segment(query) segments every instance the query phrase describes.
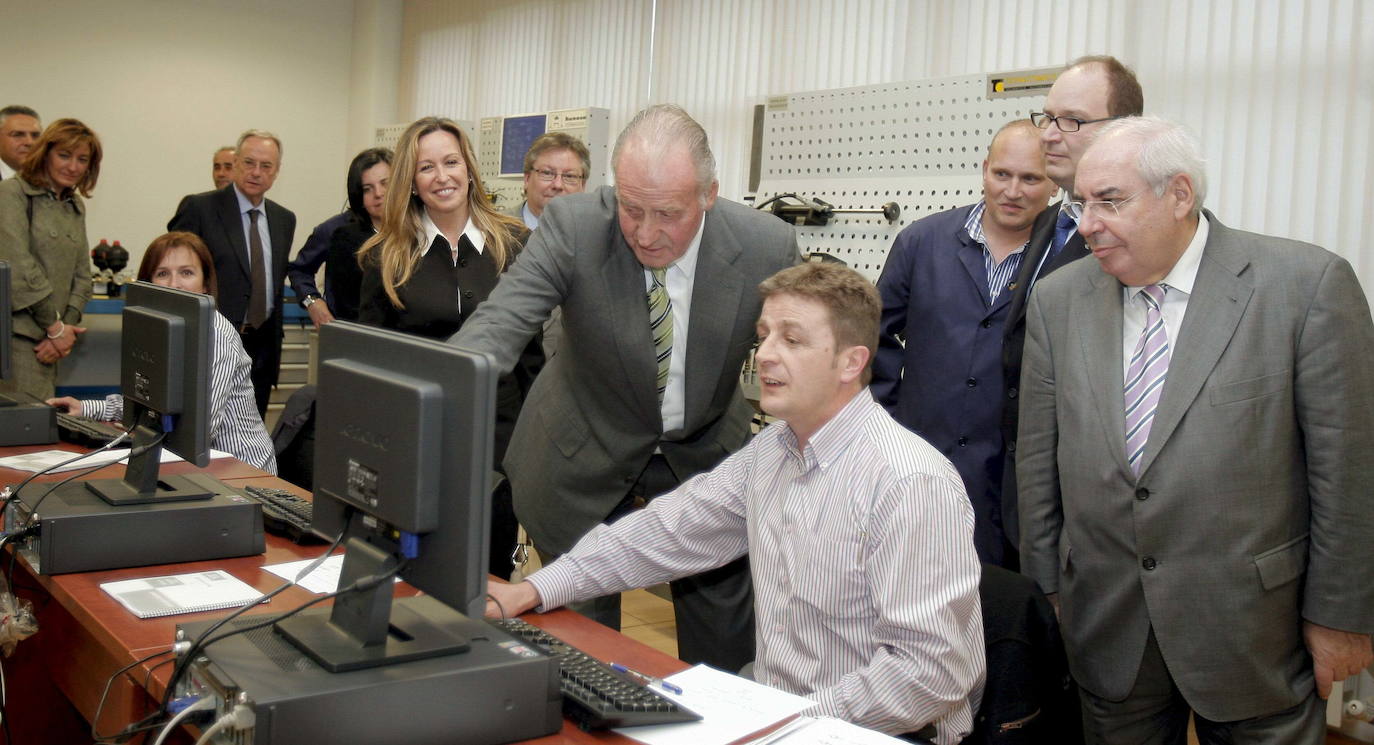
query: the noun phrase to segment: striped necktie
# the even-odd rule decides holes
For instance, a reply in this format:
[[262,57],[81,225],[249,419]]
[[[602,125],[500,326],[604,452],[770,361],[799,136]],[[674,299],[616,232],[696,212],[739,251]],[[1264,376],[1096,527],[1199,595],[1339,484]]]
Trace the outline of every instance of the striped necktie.
[[659,403],[661,407],[667,384],[672,350],[673,330],[672,305],[665,284],[665,269],[650,269],[654,283],[647,294],[650,325],[657,363],[656,386]]
[[1143,299],[1147,307],[1145,324],[1130,360],[1124,392],[1126,440],[1126,453],[1133,473],[1139,475],[1139,463],[1146,446],[1157,405],[1160,399],[1170,359],[1168,333],[1161,312],[1161,307],[1167,288],[1162,285],[1148,285],[1137,296]]

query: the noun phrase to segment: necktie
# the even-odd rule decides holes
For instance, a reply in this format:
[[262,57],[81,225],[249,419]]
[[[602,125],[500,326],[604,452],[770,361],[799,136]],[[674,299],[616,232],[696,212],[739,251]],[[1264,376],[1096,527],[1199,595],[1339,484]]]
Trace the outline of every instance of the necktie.
[[1048,259],[1053,259],[1071,237],[1077,228],[1077,223],[1067,211],[1061,210],[1057,217],[1055,230]]
[[672,305],[664,282],[665,276],[665,269],[650,269],[654,281],[647,295],[649,310],[649,317],[657,363],[656,385],[659,403],[661,407],[667,383],[672,350],[673,330]]
[[248,311],[246,317],[246,325],[254,330],[259,327],[267,320],[267,289],[268,285],[267,272],[267,260],[258,227],[258,220],[262,211],[252,208],[249,212],[250,221],[249,238],[251,272],[251,291]]
[[1168,333],[1161,312],[1161,305],[1165,296],[1165,286],[1151,285],[1144,288],[1137,296],[1143,299],[1147,307],[1145,324],[1132,355],[1127,373],[1124,392],[1126,439],[1126,453],[1133,473],[1139,474],[1139,461],[1145,449],[1156,408],[1160,398],[1170,359]]

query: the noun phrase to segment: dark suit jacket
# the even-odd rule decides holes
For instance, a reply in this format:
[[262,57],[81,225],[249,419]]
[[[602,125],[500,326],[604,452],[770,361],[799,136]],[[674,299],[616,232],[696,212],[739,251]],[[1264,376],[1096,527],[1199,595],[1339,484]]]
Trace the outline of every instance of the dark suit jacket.
[[1196,712],[1216,722],[1270,715],[1298,703],[1313,692],[1312,665],[1301,636],[1301,620],[1357,633],[1374,629],[1374,367],[1374,327],[1366,298],[1348,262],[1316,246],[1229,229],[1213,219],[1171,361],[1137,478],[1125,456],[1122,287],[1093,260],[1077,263],[1041,283],[1028,307],[1018,468],[1024,571],[1061,600],[1061,619],[1072,672],[1085,690],[1118,701],[1130,691],[1151,628],[1177,687]]
[[1015,548],[1019,543],[1018,490],[1016,476],[1016,459],[1019,413],[1019,393],[1026,322],[1026,311],[1031,293],[1036,283],[1053,272],[1091,254],[1081,234],[1075,232],[1055,257],[1045,259],[1052,242],[1061,202],[1056,202],[1041,212],[1033,226],[1031,239],[1014,285],[1004,328],[1004,338],[1002,354],[1005,397],[1002,414],[1002,434],[1005,445],[1005,462],[1001,495],[1003,528],[1010,547]]
[[495,355],[498,367],[508,371],[555,306],[562,305],[564,332],[559,348],[535,381],[517,425],[505,462],[519,519],[542,549],[561,554],[614,509],[659,447],[680,480],[713,467],[747,440],[752,412],[739,387],[741,365],[753,344],[761,304],[756,287],[761,280],[800,260],[793,228],[775,217],[720,198],[707,214],[696,268],[686,353],[685,427],[664,435],[655,386],[656,364],[648,321],[643,269],[619,230],[614,189],[603,187],[592,192],[562,196],[550,202],[525,251],[452,341],[456,344]]
[[1003,325],[1012,294],[1004,288],[993,303],[988,303],[989,290],[982,246],[971,238],[964,226],[975,204],[928,216],[906,227],[896,238],[877,284],[883,303],[878,353],[873,364],[872,394],[901,424],[923,437],[954,463],[962,477],[975,513],[975,544],[981,561],[1001,565],[1003,555],[1001,500],[1003,457],[1001,425],[1003,393],[1002,364]]
[[[204,240],[214,260],[218,283],[217,308],[236,328],[242,326],[251,294],[251,278],[246,237],[233,183],[222,189],[186,196],[166,228],[170,231],[182,230],[194,233]],[[272,358],[265,361],[273,371],[274,385],[280,358],[280,340],[282,325],[283,284],[296,222],[295,214],[270,200],[264,199],[264,207],[271,242],[272,270],[269,282],[275,298],[273,312],[266,323],[275,333],[278,343],[272,347]]]

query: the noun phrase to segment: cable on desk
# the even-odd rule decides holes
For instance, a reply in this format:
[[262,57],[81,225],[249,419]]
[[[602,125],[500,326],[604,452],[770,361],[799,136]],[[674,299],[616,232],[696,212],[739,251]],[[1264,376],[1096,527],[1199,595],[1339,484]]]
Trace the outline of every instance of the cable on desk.
[[74,457],[33,473],[18,484],[0,504],[0,510],[8,507],[9,503],[17,498],[21,490],[37,477],[47,474],[90,456],[90,455],[108,450],[128,438],[130,434],[128,430],[124,430],[120,436],[99,448],[88,452],[76,454]]
[[170,732],[174,731],[179,725],[194,713],[212,708],[216,704],[212,696],[205,696],[196,700],[178,712],[168,721],[154,741],[152,745],[162,745],[165,741]]
[[112,735],[100,735],[97,729],[103,707],[114,680],[132,668],[150,661],[160,656],[169,654],[174,650],[168,649],[148,655],[125,666],[116,671],[108,678],[99,701],[92,723],[91,729],[92,739],[97,742],[113,740],[132,734],[131,728],[142,725],[150,719],[151,715],[136,723],[130,725],[120,732]]
[[[294,585],[317,568],[321,564],[341,545],[347,532],[347,529],[341,531],[330,546],[316,559],[300,571],[293,579],[289,580],[253,602],[247,604],[219,620],[204,631],[192,642],[185,655],[180,656],[175,663],[162,700],[160,710],[165,710],[170,701],[178,683],[191,663],[208,642],[205,641],[211,634],[250,609],[269,600]],[[351,518],[352,508],[346,508],[343,524],[346,526]]]

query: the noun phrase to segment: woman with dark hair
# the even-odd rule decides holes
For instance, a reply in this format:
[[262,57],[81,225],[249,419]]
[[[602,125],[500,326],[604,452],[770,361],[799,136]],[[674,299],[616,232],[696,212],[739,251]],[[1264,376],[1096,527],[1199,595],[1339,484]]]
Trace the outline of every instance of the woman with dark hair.
[[[450,338],[492,291],[501,275],[512,264],[529,234],[521,221],[496,211],[486,197],[472,144],[460,127],[451,120],[431,117],[414,122],[400,138],[393,163],[392,185],[385,200],[382,223],[377,233],[366,241],[358,254],[363,276],[358,319],[362,322],[436,339]],[[537,334],[512,373],[502,376],[498,389],[494,467],[499,469],[524,397],[544,360]],[[499,576],[509,577],[517,527],[504,479],[493,496],[493,522],[489,570]]]
[[392,152],[385,148],[373,148],[364,151],[354,158],[348,173],[347,188],[349,207],[349,220],[332,235],[326,258],[326,285],[333,297],[330,306],[333,317],[346,320],[358,320],[362,272],[357,261],[357,253],[365,241],[375,235],[382,225],[383,206],[390,181]]
[[[372,235],[374,222],[380,224],[382,203],[390,173],[391,150],[385,148],[369,148],[359,153],[352,159],[346,176],[347,208],[316,226],[287,268],[287,277],[302,306],[307,312],[316,328],[337,318],[356,320],[360,275],[354,255],[363,241]],[[322,297],[316,285],[316,275],[322,264],[326,270],[324,293]],[[349,235],[335,245],[335,238],[346,229]]]
[[[212,354],[210,372],[210,443],[213,448],[224,451],[253,466],[275,474],[277,467],[273,446],[258,412],[250,374],[251,362],[235,329],[223,315],[217,312],[213,316]],[[137,276],[138,280],[172,288],[217,296],[217,283],[214,263],[207,247],[197,235],[187,232],[169,232],[153,240],[145,252]],[[122,395],[114,394],[102,400],[79,401],[70,397],[52,398],[46,402],[71,414],[103,421],[115,421],[123,418],[124,401]]]
[[20,167],[16,178],[0,181],[0,259],[10,263],[12,274],[11,287],[12,339],[0,341],[11,345],[12,377],[0,382],[0,391],[24,393],[38,401],[53,396],[59,360],[68,356],[85,328],[78,326],[92,291],[83,197],[89,198],[98,180],[102,151],[99,137],[79,120],[64,118],[49,124]]

